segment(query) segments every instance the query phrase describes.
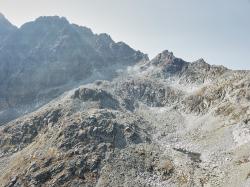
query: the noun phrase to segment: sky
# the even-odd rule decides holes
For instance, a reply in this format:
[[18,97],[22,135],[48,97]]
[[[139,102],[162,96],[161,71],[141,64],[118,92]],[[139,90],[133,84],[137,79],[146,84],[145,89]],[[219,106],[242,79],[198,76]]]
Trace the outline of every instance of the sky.
[[124,41],[132,47],[148,54],[151,59],[162,51],[166,49],[173,52],[176,56],[191,62],[201,58],[210,64],[222,65],[234,69],[250,69],[250,0],[0,0],[0,12],[4,14],[14,25],[19,26],[28,21],[31,21],[40,16],[44,16],[57,15],[66,17],[70,22],[91,28],[94,33],[108,33],[116,41]]

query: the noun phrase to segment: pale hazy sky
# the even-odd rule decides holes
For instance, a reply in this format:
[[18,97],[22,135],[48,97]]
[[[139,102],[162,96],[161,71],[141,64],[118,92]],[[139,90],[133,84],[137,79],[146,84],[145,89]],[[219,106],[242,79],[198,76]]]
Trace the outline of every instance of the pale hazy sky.
[[0,0],[0,11],[14,24],[19,26],[42,15],[57,15],[66,17],[70,22],[89,27],[96,33],[106,32],[111,35],[115,41],[123,41],[127,43],[132,47],[148,54],[152,58],[158,53],[165,49],[173,51],[176,56],[188,61],[193,61],[203,57],[209,64],[221,64],[234,69],[250,69],[250,0]]

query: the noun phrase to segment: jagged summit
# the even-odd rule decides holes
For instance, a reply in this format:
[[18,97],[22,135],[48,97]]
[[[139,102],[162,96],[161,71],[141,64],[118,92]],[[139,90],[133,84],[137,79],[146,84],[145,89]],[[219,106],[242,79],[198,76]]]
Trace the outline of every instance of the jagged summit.
[[[8,116],[8,112],[15,116],[16,107],[19,107],[17,114],[23,111],[28,111],[35,106],[39,106],[62,93],[66,90],[74,87],[84,82],[91,82],[98,79],[110,79],[115,76],[118,69],[123,69],[140,61],[145,59],[145,55],[141,52],[133,49],[128,45],[122,42],[115,43],[108,34],[95,34],[88,28],[69,23],[64,17],[54,16],[42,16],[33,21],[26,23],[12,33],[10,37],[5,37],[5,42],[1,43],[0,60],[1,64],[0,75],[0,111],[4,111],[0,116],[0,121],[8,121],[5,116]],[[8,29],[4,31],[3,34],[9,35]]]
[[174,57],[174,56],[173,52],[168,50],[165,50],[160,53],[162,56]]
[[110,42],[108,43],[113,43],[114,42],[111,37],[111,36],[105,33],[103,33],[99,34],[99,36],[100,40]]
[[154,65],[165,63],[169,63],[173,62],[173,61],[175,58],[174,54],[172,54],[174,53],[167,50],[165,50],[159,54],[154,58],[153,57],[152,61]]
[[0,27],[14,27],[16,26],[12,25],[4,15],[5,14],[0,13]]
[[158,67],[164,72],[164,76],[168,76],[177,75],[181,73],[185,68],[186,67],[187,67],[189,63],[181,59],[174,56],[173,52],[167,51],[169,50],[165,50],[159,54],[149,62],[152,65]]
[[21,27],[21,29],[28,27],[34,27],[34,25],[41,26],[41,27],[45,27],[45,28],[49,26],[52,27],[60,27],[69,26],[70,24],[68,20],[64,17],[54,16],[43,16],[39,17],[33,21],[28,22],[23,24]]
[[[172,52],[168,50],[164,50],[155,57],[152,59],[152,63],[155,65],[166,64],[164,65],[174,63],[177,58],[180,63],[181,61],[181,59],[176,57],[173,52]],[[195,64],[205,64],[210,65],[202,58],[201,58],[197,60],[191,63]]]
[[38,17],[35,21],[40,22],[49,22],[47,23],[56,22],[68,23],[69,25],[69,21],[64,17],[56,16],[40,16],[42,17]]
[[14,31],[18,28],[17,27],[11,24],[5,17],[1,12],[0,14],[0,46],[1,46],[3,41]]
[[199,59],[194,62],[206,64],[208,63],[204,60],[206,59],[201,58]]

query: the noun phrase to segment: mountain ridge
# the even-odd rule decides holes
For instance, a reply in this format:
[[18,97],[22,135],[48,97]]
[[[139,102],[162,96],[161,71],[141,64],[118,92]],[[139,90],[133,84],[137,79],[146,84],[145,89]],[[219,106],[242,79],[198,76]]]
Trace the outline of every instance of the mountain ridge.
[[[139,51],[135,51],[126,44],[122,42],[115,42],[106,34],[95,34],[88,28],[78,26],[74,24],[70,24],[66,19],[58,16],[51,17],[42,17],[38,18],[34,21],[26,23],[9,35],[1,45],[0,56],[1,65],[0,80],[0,109],[6,115],[0,115],[0,121],[6,122],[12,119],[26,111],[29,111],[36,106],[43,104],[61,94],[68,89],[80,84],[80,82],[85,81],[89,82],[98,79],[108,79],[115,75],[117,70],[141,60],[149,58]],[[17,114],[8,117],[8,113]]]
[[[169,59],[156,58],[151,61],[136,64],[111,81],[99,81],[79,87],[66,93],[59,98],[52,101],[38,110],[14,121],[0,128],[0,151],[0,162],[4,163],[0,171],[4,171],[0,178],[7,185],[21,185],[25,183],[30,185],[53,186],[124,186],[141,186],[145,185],[154,186],[201,186],[205,185],[234,186],[243,186],[249,184],[248,171],[245,167],[250,162],[246,159],[250,156],[247,150],[249,146],[250,89],[250,71],[233,71],[220,66],[212,66],[205,64],[203,60],[193,63],[183,63],[184,68],[177,68],[177,73],[173,74],[171,65],[176,66],[174,57],[171,64]],[[240,175],[234,175],[236,169],[241,171]],[[16,163],[15,159],[22,159],[21,163]],[[11,156],[10,161],[3,160]],[[160,64],[167,66],[156,66]]]
[[[17,27],[11,24],[5,17],[1,12],[0,14],[0,42],[2,43],[9,35],[11,33],[17,29]],[[0,46],[1,48],[1,44]]]
[[[0,126],[0,186],[39,186],[43,187],[52,186],[125,186],[129,187],[140,186],[201,186],[250,186],[250,143],[250,71],[235,71],[222,66],[210,65],[203,59],[191,62],[175,57],[172,52],[165,50],[151,60],[144,54],[131,48],[123,42],[114,42],[108,34],[94,35],[90,29],[70,24],[59,16],[51,19],[54,24],[47,26],[47,22],[51,22],[50,18],[42,17],[35,21],[25,25],[5,42],[5,47],[0,50],[0,107],[6,109],[3,96],[9,96],[6,102],[13,107],[38,100],[43,104],[21,113]],[[14,64],[16,69],[12,70],[8,63]],[[22,101],[14,101],[22,96]],[[22,39],[15,43],[16,38]],[[9,80],[3,79],[5,75]],[[70,81],[76,81],[75,85]]]

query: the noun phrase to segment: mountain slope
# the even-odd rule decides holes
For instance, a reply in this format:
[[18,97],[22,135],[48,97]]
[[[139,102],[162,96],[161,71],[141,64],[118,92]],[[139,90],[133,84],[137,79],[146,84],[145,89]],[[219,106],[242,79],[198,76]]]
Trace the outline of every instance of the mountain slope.
[[7,124],[0,131],[0,180],[3,186],[20,186],[24,185],[45,186],[203,186],[249,186],[250,182],[249,175],[250,156],[249,151],[250,132],[249,128],[250,116],[250,71],[233,71],[221,66],[211,66],[202,59],[192,63],[176,58],[171,52],[165,51],[150,61],[144,61],[132,66],[111,81],[99,81],[70,91],[34,112]]
[[[122,42],[115,43],[107,34],[96,35],[88,28],[69,23],[65,18],[55,16],[51,17],[41,17],[32,22],[27,23],[9,34],[9,36],[1,43],[0,54],[0,122],[6,122],[47,102],[65,91],[82,83],[92,82],[98,79],[109,79],[116,75],[117,71],[142,60],[147,60],[147,56],[140,52],[134,50]],[[0,21],[5,23],[6,21]]]
[[16,30],[18,29],[10,23],[4,16],[4,15],[0,13],[0,48],[3,42],[10,34]]

